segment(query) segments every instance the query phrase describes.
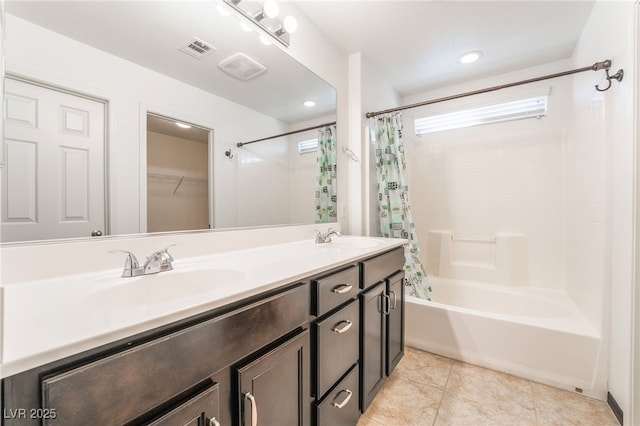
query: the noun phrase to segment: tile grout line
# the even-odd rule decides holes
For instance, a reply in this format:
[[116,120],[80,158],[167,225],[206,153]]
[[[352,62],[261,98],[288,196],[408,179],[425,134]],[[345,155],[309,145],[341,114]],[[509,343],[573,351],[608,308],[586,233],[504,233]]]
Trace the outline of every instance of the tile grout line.
[[445,395],[453,367],[458,361],[452,360],[453,361],[449,367],[448,373],[447,375],[447,379],[444,384],[442,394],[439,401],[435,417],[434,418],[431,426],[435,426],[438,417],[440,413],[441,406]]

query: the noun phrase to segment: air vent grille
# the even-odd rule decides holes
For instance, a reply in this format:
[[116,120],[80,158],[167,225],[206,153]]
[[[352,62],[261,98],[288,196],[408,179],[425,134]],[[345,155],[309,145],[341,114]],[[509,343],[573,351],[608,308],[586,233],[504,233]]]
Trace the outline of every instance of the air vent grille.
[[234,77],[241,80],[248,80],[254,78],[263,73],[267,70],[265,66],[243,53],[237,53],[220,62],[218,66],[221,70]]
[[179,50],[197,59],[202,59],[207,55],[217,50],[214,46],[194,36],[194,39],[180,48]]

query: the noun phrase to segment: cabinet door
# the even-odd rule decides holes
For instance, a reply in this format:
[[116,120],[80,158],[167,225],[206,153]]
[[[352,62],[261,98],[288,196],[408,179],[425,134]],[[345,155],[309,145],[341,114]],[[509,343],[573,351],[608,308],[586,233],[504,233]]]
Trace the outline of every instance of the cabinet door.
[[405,325],[404,302],[404,273],[401,272],[387,279],[387,293],[390,299],[389,314],[387,320],[387,358],[386,373],[388,377],[404,355],[404,329]]
[[361,320],[362,340],[360,357],[361,361],[361,407],[364,412],[382,386],[385,379],[386,367],[385,359],[386,351],[386,310],[388,306],[386,295],[386,282],[382,281],[361,295]]
[[310,397],[309,384],[310,371],[309,366],[309,332],[307,330],[251,362],[237,369],[240,426],[305,426],[309,424]]
[[219,386],[215,384],[202,392],[186,401],[164,415],[148,424],[150,426],[220,426],[219,420]]

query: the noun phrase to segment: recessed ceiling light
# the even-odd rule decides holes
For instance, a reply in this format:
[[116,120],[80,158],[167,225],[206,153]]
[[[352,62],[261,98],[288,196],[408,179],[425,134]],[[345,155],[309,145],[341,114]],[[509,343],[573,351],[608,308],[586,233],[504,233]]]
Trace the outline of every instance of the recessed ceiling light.
[[307,100],[302,102],[305,107],[314,107],[316,104],[316,102],[312,100]]
[[176,124],[177,126],[182,128],[187,129],[191,128],[192,126],[189,125],[184,123],[176,122]]
[[482,51],[471,51],[473,52],[468,52],[459,56],[457,61],[463,64],[468,64],[473,63],[480,59],[482,55]]

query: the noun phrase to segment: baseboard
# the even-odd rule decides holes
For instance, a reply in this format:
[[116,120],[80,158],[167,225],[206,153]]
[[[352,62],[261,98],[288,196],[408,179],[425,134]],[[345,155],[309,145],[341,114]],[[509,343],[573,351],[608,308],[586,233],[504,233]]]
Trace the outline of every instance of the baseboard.
[[613,413],[621,425],[623,425],[623,412],[622,410],[610,392],[607,392],[607,402]]

